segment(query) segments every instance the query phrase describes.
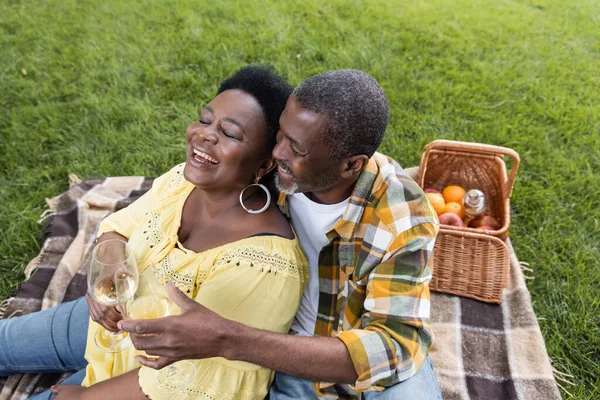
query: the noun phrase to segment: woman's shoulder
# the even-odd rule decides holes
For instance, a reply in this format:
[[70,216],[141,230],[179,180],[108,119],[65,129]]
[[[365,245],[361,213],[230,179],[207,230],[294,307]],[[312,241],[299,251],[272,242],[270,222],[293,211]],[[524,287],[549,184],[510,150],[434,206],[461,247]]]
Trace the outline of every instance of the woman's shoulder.
[[263,234],[268,233],[284,237],[290,239],[294,239],[295,235],[288,220],[279,210],[275,205],[271,205],[266,211],[260,214],[246,214],[245,218],[246,218],[248,225],[251,229],[249,232],[248,236],[256,234]]
[[165,173],[154,180],[152,187],[155,189],[164,189],[180,187],[185,185],[186,181],[184,176],[184,172],[185,163],[181,163],[173,167]]

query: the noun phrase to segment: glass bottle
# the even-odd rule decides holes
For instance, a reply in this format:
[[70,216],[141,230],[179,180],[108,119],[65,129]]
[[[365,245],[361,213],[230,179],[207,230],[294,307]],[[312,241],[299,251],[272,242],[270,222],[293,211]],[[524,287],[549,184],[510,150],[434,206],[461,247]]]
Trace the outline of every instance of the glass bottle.
[[463,198],[463,207],[466,214],[464,220],[465,226],[468,226],[469,222],[479,215],[483,214],[485,206],[485,198],[484,193],[476,189],[472,189],[467,192]]

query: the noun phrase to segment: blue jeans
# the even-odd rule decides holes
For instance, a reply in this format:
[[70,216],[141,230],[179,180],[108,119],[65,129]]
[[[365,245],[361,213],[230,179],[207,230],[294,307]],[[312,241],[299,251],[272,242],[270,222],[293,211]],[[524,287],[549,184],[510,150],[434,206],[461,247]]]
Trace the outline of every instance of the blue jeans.
[[[380,392],[366,392],[362,394],[364,400],[412,400],[416,399],[431,400],[441,400],[442,398],[439,386],[436,379],[431,361],[428,357],[417,373],[412,377],[407,380],[390,387]],[[281,373],[276,373],[274,381],[270,389],[270,400],[318,399],[314,391],[310,381]]]
[[[0,320],[0,376],[25,373],[44,373],[74,371],[80,371],[67,379],[62,383],[75,384],[81,384],[85,375],[85,369],[87,362],[84,357],[86,344],[89,314],[87,301],[83,297],[75,301],[66,303],[43,311],[5,320]],[[51,398],[50,392],[45,392],[32,398],[38,400]]]

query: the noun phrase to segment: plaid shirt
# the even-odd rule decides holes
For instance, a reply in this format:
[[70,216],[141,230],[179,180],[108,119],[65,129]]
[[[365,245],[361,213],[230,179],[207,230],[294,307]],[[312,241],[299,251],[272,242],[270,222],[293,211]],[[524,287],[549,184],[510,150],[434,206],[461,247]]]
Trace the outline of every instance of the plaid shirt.
[[[379,390],[409,378],[414,375],[425,360],[432,342],[432,332],[429,325],[430,313],[430,296],[428,284],[432,276],[432,252],[439,227],[436,215],[423,192],[394,160],[376,152],[358,179],[344,214],[327,232],[328,242],[321,250],[319,256],[319,301],[315,335],[340,338],[347,347],[358,376],[354,385],[318,383],[314,385],[318,394],[329,398],[352,399],[359,398],[358,391]],[[278,203],[283,213],[289,217],[286,195],[281,193]]]

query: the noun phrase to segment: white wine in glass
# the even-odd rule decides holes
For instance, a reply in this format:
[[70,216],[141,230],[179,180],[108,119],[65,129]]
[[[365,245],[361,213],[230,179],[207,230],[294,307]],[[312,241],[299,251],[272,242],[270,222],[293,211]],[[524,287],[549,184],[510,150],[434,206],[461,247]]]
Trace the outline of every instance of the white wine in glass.
[[[135,259],[128,242],[116,239],[101,242],[93,248],[92,258],[88,273],[88,291],[94,300],[104,305],[114,307],[125,303],[133,297],[137,289],[138,281],[138,271]],[[94,338],[96,345],[100,350],[110,353],[120,352],[131,346],[131,341],[126,333],[111,332],[100,326],[97,331]]]
[[[125,314],[128,318],[135,319],[151,319],[180,314],[180,310],[178,306],[170,300],[165,286],[161,283],[156,275],[155,267],[152,263],[141,275],[138,290],[132,300],[127,302],[125,306]],[[156,390],[163,394],[171,394],[179,392],[185,389],[193,380],[197,373],[197,369],[195,365],[188,361],[178,361],[158,371],[156,382]]]
[[[96,282],[93,288],[94,292],[93,297],[99,302],[106,305],[116,306],[125,301],[133,297],[136,289],[136,278],[130,272],[119,270],[116,274],[107,276],[103,279]],[[119,292],[116,287],[120,285]]]

